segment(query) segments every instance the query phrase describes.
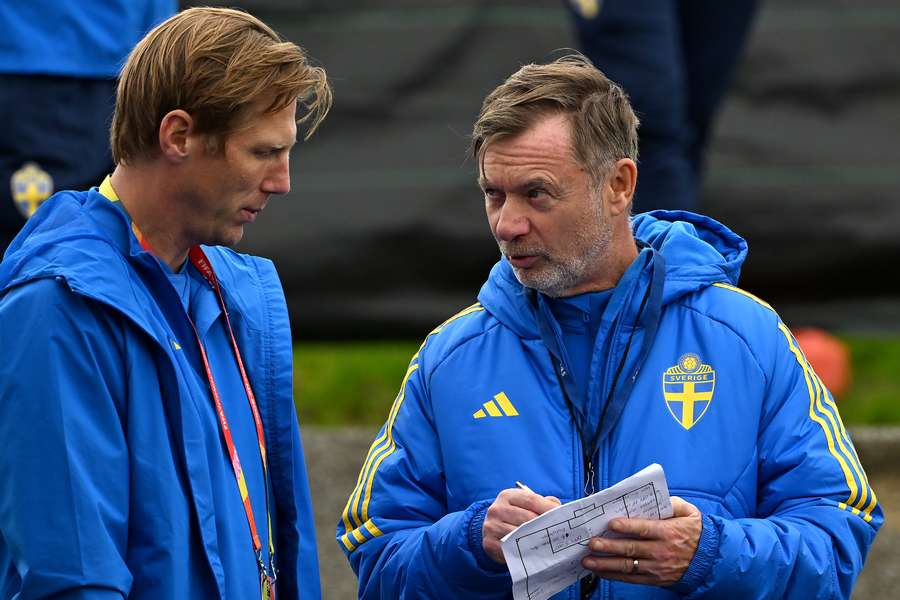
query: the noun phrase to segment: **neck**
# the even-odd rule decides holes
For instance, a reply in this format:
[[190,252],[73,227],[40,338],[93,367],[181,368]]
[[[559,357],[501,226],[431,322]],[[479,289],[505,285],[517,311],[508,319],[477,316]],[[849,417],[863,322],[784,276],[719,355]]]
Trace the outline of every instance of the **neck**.
[[194,245],[183,233],[174,229],[172,224],[178,222],[171,199],[174,197],[168,187],[168,179],[151,164],[132,165],[117,165],[111,177],[111,183],[120,201],[152,252],[174,272],[180,269],[187,257],[189,249]]
[[639,254],[633,234],[630,227],[630,221],[626,220],[623,227],[619,227],[614,234],[609,253],[595,275],[589,279],[565,291],[558,297],[567,297],[590,292],[601,291],[614,288]]

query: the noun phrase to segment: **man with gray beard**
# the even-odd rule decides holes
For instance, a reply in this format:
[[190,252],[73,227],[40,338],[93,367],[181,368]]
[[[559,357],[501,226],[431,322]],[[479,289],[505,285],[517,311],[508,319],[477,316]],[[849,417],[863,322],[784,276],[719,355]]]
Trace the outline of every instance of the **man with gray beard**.
[[553,598],[848,597],[883,515],[831,398],[771,306],[735,286],[748,249],[745,241],[720,223],[694,213],[660,211],[632,218],[630,211],[637,178],[637,120],[624,92],[581,56],[569,56],[547,65],[525,65],[487,97],[473,131],[473,147],[489,225],[502,254],[474,303],[433,330],[412,359],[386,423],[371,446],[337,528],[337,538],[359,579],[359,598],[509,598],[511,581],[499,540],[518,526],[558,505],[602,489],[654,462],[663,465],[672,494],[673,518],[662,520],[615,518],[608,525],[617,538],[590,538],[581,581]]

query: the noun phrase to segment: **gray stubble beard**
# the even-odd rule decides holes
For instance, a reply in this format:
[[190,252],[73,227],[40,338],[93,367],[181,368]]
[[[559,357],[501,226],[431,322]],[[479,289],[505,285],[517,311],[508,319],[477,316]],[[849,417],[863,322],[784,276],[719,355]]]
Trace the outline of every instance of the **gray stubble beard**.
[[541,269],[534,271],[512,267],[516,278],[523,286],[534,289],[550,297],[560,297],[565,295],[567,291],[582,283],[588,278],[588,274],[607,253],[612,244],[613,230],[608,220],[603,217],[601,199],[596,197],[594,203],[595,210],[579,221],[579,230],[573,233],[574,247],[582,250],[568,257],[557,257],[549,255],[544,248],[515,247],[507,243],[498,242],[501,252],[507,255],[511,247],[521,254],[533,254],[541,257],[546,263]]

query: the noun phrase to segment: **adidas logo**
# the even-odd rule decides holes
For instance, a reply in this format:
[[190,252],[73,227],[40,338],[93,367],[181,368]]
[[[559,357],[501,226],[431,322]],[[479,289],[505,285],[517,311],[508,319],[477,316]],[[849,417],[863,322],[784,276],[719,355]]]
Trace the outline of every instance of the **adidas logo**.
[[483,404],[483,408],[477,411],[472,415],[476,419],[480,419],[488,416],[493,417],[501,417],[506,416],[511,417],[520,415],[504,392],[500,392],[494,396],[494,399]]

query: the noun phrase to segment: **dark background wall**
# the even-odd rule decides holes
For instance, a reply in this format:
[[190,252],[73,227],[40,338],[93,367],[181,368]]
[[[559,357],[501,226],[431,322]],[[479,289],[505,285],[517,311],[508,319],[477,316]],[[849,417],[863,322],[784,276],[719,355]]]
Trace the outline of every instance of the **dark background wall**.
[[[472,162],[467,156],[468,134],[484,95],[524,62],[551,60],[576,43],[561,0],[522,0],[515,2],[419,0],[324,1],[262,0],[238,3],[299,44],[327,69],[335,90],[335,107],[319,133],[294,151],[292,191],[286,198],[275,198],[239,249],[271,257],[277,264],[287,292],[296,337],[419,337],[472,300],[498,254],[486,224]],[[711,144],[701,209],[746,237],[751,249],[741,285],[775,304],[789,323],[848,329],[900,329],[900,280],[896,277],[900,246],[900,5],[897,1],[770,0],[763,3]]]

